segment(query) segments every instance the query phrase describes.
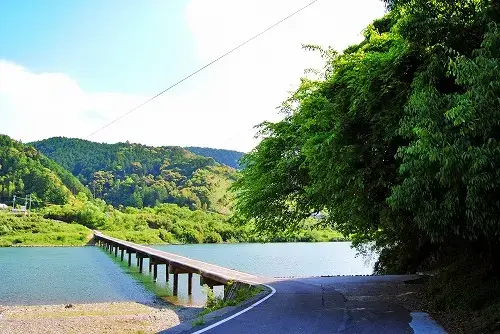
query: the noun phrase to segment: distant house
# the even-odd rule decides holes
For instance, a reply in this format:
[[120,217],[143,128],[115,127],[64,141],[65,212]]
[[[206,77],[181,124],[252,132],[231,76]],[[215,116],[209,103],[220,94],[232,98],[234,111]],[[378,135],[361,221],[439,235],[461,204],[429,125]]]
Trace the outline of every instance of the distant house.
[[8,210],[9,208],[6,204],[0,203],[0,210]]
[[26,206],[21,206],[18,208],[14,208],[13,207],[12,212],[17,212],[26,213],[27,211],[27,210]]

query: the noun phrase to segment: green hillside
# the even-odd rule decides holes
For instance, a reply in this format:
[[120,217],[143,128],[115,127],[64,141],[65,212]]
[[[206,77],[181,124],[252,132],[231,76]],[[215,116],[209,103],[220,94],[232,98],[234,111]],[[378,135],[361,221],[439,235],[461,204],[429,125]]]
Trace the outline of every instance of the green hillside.
[[197,155],[181,147],[150,147],[145,145],[125,143],[109,144],[99,143],[78,139],[55,137],[30,144],[69,171],[88,187],[95,197],[103,199],[108,203],[117,206],[121,205],[141,208],[166,203],[173,203],[193,209],[203,209],[227,214],[230,210],[230,199],[227,190],[236,177],[236,171],[232,168],[217,163],[213,158]]
[[186,149],[198,155],[213,158],[217,162],[231,167],[236,169],[240,168],[239,160],[243,157],[244,153],[237,151],[230,150],[209,148],[203,147],[186,147]]
[[34,200],[34,205],[37,206],[47,203],[60,204],[65,204],[76,194],[80,192],[90,194],[86,188],[70,173],[49,159],[32,147],[25,145],[20,142],[16,141],[5,135],[0,135],[0,202],[9,202],[14,195],[22,197],[30,194]]

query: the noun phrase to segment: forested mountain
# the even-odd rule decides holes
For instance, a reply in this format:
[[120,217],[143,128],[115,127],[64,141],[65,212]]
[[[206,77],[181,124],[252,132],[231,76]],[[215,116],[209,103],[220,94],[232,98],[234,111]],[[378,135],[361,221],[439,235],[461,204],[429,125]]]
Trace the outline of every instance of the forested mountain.
[[115,206],[123,205],[136,207],[153,206],[162,203],[174,203],[194,209],[205,209],[225,213],[229,211],[230,201],[227,189],[236,177],[236,171],[230,167],[219,164],[213,158],[200,156],[180,147],[150,147],[145,145],[125,143],[109,144],[99,143],[78,139],[57,137],[35,142],[30,144],[71,172],[85,185],[91,190],[95,197],[100,198]]
[[231,150],[219,149],[200,147],[186,147],[186,149],[196,154],[203,156],[212,158],[219,163],[224,164],[233,168],[238,169],[240,168],[239,160],[243,157],[244,153],[236,151]]
[[13,195],[24,197],[27,195],[31,195],[34,201],[34,206],[48,203],[55,204],[63,204],[68,202],[73,196],[80,192],[90,194],[87,188],[82,185],[77,178],[63,168],[46,157],[31,146],[25,145],[20,142],[13,140],[5,135],[0,135],[0,202],[8,202],[12,199]]

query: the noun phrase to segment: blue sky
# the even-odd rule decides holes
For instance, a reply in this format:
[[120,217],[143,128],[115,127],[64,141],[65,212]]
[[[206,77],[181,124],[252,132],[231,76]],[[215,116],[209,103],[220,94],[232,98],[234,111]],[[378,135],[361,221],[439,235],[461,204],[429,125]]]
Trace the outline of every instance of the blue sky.
[[277,120],[281,117],[275,110],[298,84],[306,68],[321,68],[322,62],[318,55],[301,50],[301,44],[317,44],[342,49],[361,40],[361,31],[374,19],[385,14],[384,4],[379,0],[321,0],[276,28],[140,109],[93,136],[88,135],[253,35],[307,4],[311,0],[142,0],[0,0],[0,113],[0,132],[25,142],[56,136],[78,137],[104,142],[129,141],[152,145],[204,146],[249,151],[258,143],[253,126],[265,120]]
[[9,60],[22,65],[36,72],[60,72],[75,78],[83,89],[96,92],[112,90],[127,93],[153,93],[198,66],[199,62],[195,57],[193,40],[187,25],[183,24],[184,11],[188,1],[181,0],[173,1],[153,0],[144,1],[60,0],[0,0],[0,31],[7,32],[0,35],[0,58]]

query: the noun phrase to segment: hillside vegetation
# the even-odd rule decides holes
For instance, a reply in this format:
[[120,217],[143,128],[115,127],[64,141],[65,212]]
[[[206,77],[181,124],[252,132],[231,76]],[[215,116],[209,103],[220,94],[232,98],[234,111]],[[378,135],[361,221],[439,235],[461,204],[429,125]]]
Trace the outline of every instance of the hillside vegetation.
[[64,204],[73,198],[75,194],[80,192],[90,194],[90,192],[69,172],[49,159],[32,147],[27,146],[4,135],[0,135],[0,203],[12,201],[13,195],[23,197],[31,193],[34,207],[46,205],[44,203]]
[[236,177],[236,172],[233,168],[217,163],[213,158],[197,155],[181,147],[150,147],[145,145],[124,143],[111,144],[97,143],[85,140],[57,137],[31,143],[31,145],[69,171],[88,187],[96,198],[100,198],[116,207],[120,205],[140,208],[153,206],[164,203],[173,203],[193,209],[202,209],[228,214],[231,209],[231,198],[227,190]]
[[198,155],[213,158],[217,162],[231,167],[235,169],[240,169],[241,167],[239,160],[243,157],[244,153],[236,151],[231,150],[219,149],[200,147],[186,147],[186,149]]
[[91,229],[98,229],[111,236],[141,244],[248,242],[306,241],[310,242],[347,240],[341,234],[329,229],[316,230],[315,226],[316,221],[312,220],[305,222],[302,228],[292,233],[269,234],[259,233],[252,224],[241,226],[233,224],[228,217],[217,213],[182,208],[174,204],[162,204],[153,208],[140,209],[129,207],[121,211],[109,206],[102,200],[91,201],[86,199],[84,195],[80,194],[77,199],[70,204],[62,205],[52,205],[31,213],[29,217],[0,212],[0,246],[55,245],[74,246],[87,244],[91,235]]
[[28,217],[22,216],[18,216],[8,213],[4,213],[0,212],[0,247],[11,246],[51,246],[55,245],[68,246],[79,246],[87,244],[92,237],[92,232],[87,228],[79,224],[69,224],[44,218],[39,215],[35,214]]

